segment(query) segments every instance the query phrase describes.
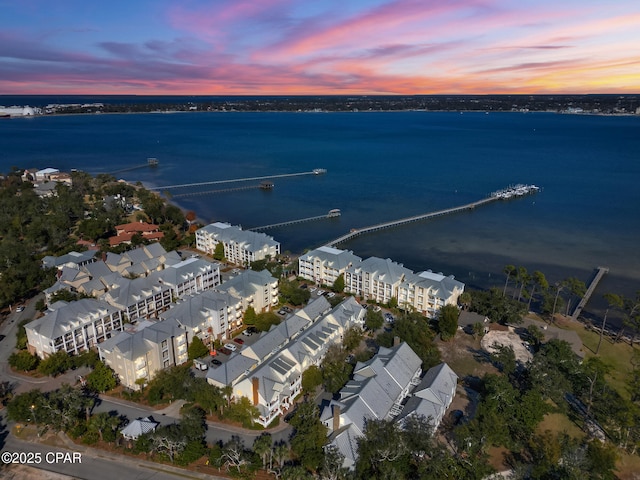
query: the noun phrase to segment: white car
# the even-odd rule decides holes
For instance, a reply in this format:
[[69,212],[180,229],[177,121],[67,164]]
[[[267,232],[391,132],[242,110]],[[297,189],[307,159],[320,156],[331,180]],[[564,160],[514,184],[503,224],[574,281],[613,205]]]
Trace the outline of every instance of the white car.
[[24,306],[20,306],[16,308],[16,312],[20,312],[24,311],[25,307]]
[[317,295],[320,296],[324,295],[325,293],[325,291],[321,289],[317,291]]
[[332,298],[336,295],[335,294],[334,292],[331,292],[327,293],[326,297],[331,298]]
[[224,347],[233,352],[237,351],[237,349],[236,345],[229,343],[230,344],[225,344]]
[[318,289],[315,287],[310,287],[309,290],[309,292],[313,293],[314,292]]

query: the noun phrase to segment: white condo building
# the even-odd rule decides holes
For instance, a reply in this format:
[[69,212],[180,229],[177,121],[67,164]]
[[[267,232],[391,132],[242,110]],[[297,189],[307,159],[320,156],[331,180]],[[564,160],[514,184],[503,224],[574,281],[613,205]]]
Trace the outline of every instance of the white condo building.
[[121,310],[102,301],[88,298],[68,303],[61,301],[49,306],[48,312],[44,316],[25,325],[29,351],[43,359],[52,354],[62,350],[70,354],[78,354],[90,349],[123,329],[123,320]]
[[208,225],[196,231],[196,248],[200,251],[212,255],[215,251],[216,245],[221,242],[224,247],[224,253],[226,260],[237,265],[248,266],[253,262],[264,259],[268,256],[274,258],[280,254],[280,244],[271,237],[263,233],[242,230],[240,227],[221,222],[217,222]]
[[464,284],[456,280],[451,276],[445,276],[441,273],[434,273],[429,270],[424,272],[415,273],[409,269],[389,259],[371,257],[348,268],[345,273],[345,292],[351,293],[366,300],[371,300],[381,304],[386,304],[393,298],[397,299],[399,308],[413,310],[429,317],[435,317],[442,306],[450,304],[457,305],[458,298],[464,291]]
[[351,251],[342,250],[327,246],[323,246],[310,251],[299,257],[299,276],[316,283],[332,286],[338,277],[351,267],[360,263],[363,260]]

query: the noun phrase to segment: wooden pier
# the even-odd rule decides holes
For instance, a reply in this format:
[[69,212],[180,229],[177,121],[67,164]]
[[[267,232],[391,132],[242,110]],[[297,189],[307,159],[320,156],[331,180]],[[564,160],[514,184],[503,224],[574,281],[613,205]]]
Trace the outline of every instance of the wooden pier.
[[121,173],[138,169],[148,167],[157,167],[159,163],[158,159],[156,158],[148,158],[146,163],[133,166],[117,170],[109,173],[111,175],[115,175]]
[[261,180],[267,180],[277,178],[281,178],[310,175],[321,175],[326,173],[326,169],[315,169],[311,171],[285,174],[280,174],[263,176],[232,179],[212,181],[191,183],[185,184],[168,185],[150,188],[150,190],[168,190],[178,188],[184,188],[200,186],[221,184]]
[[273,184],[267,187],[262,182],[261,184],[245,186],[241,187],[236,187],[224,189],[201,191],[184,193],[170,194],[172,198],[179,198],[195,196],[202,195],[206,195],[219,194],[239,191],[246,190],[256,189],[269,190],[273,188]]
[[327,212],[329,214],[288,221],[269,225],[250,228],[246,230],[254,231],[265,230],[272,228],[287,226],[295,224],[318,220],[334,218],[339,217],[341,214],[339,209],[334,209]]
[[586,291],[582,299],[577,306],[571,316],[572,320],[577,320],[583,309],[587,304],[590,298],[594,292],[598,284],[605,274],[609,272],[609,268],[600,266],[598,267],[595,275],[589,286]]
[[[467,210],[471,210],[494,201],[520,198],[524,195],[535,194],[541,189],[533,185],[519,185],[515,187],[511,187],[491,193],[488,198],[460,206],[400,219],[357,229],[353,229],[348,233],[334,240],[327,243],[326,246],[334,247],[339,244],[350,240],[358,236],[381,230],[395,227],[411,223],[460,212]],[[523,193],[513,194],[509,192],[515,192],[516,190]]]

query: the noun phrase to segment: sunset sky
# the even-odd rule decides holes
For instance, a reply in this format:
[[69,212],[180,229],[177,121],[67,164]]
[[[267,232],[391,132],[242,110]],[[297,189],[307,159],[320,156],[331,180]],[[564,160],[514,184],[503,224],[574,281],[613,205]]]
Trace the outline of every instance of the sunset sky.
[[393,94],[588,93],[640,93],[640,0],[355,0],[104,0],[0,0],[0,94],[199,94],[203,95],[356,94]]

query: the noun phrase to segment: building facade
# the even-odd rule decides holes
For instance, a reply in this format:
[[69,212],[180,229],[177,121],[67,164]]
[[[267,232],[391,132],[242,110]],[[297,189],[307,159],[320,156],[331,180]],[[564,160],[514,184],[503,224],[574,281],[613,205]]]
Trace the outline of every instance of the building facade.
[[142,322],[136,331],[123,331],[118,335],[98,345],[100,359],[107,365],[112,368],[119,377],[121,384],[133,390],[138,390],[148,383],[158,371],[188,362],[188,351],[187,332],[174,320],[170,320],[155,322]]
[[188,333],[188,341],[191,342],[194,336],[198,336],[206,345],[212,345],[215,340],[228,340],[232,331],[242,327],[242,300],[228,293],[209,290],[193,295],[187,296],[159,316],[164,320],[173,319]]
[[321,285],[332,286],[338,277],[352,267],[359,264],[363,260],[350,251],[342,250],[327,246],[323,246],[310,251],[301,256],[298,261],[299,265],[298,273],[300,277],[307,279]]
[[72,302],[57,302],[49,307],[49,311],[44,316],[29,323],[25,326],[29,351],[43,359],[56,352],[62,350],[70,354],[78,354],[88,350],[109,338],[116,333],[123,330],[123,318],[121,310],[99,300],[86,298]]
[[196,231],[196,249],[212,256],[218,243],[223,243],[225,257],[228,262],[243,266],[249,266],[253,261],[263,260],[268,257],[275,259],[280,253],[280,244],[271,237],[263,233],[242,230],[240,227],[221,222],[217,222],[206,226]]
[[315,320],[310,320],[307,315],[293,316],[267,333],[260,339],[265,345],[253,345],[253,350],[247,349],[242,354],[245,358],[253,360],[255,364],[241,374],[233,386],[234,397],[248,397],[260,413],[257,422],[266,428],[276,417],[287,413],[292,406],[296,397],[301,394],[301,381],[303,372],[312,365],[319,365],[331,345],[341,343],[345,330],[352,326],[362,327],[364,323],[365,311],[351,296],[330,311],[322,308],[329,303],[321,297],[320,302],[307,312],[315,316],[320,310],[325,313],[320,313]]
[[389,259],[383,259],[376,257],[370,257],[357,264],[347,269],[344,276],[345,282],[345,292],[351,293],[366,300],[371,300],[381,304],[386,304],[393,298],[398,298],[398,288],[405,278],[414,272],[397,263]]
[[226,281],[217,287],[216,290],[228,293],[243,300],[242,301],[243,313],[251,305],[257,314],[269,310],[277,305],[279,292],[278,287],[278,280],[271,275],[269,271],[265,270],[258,272],[251,270],[243,270],[236,276]]

